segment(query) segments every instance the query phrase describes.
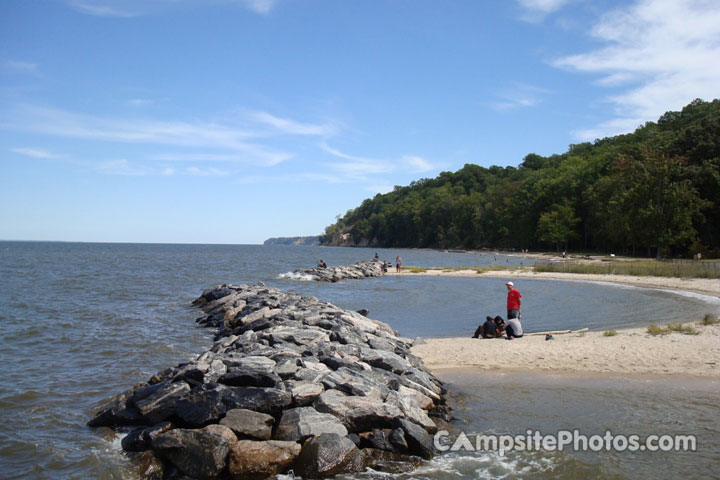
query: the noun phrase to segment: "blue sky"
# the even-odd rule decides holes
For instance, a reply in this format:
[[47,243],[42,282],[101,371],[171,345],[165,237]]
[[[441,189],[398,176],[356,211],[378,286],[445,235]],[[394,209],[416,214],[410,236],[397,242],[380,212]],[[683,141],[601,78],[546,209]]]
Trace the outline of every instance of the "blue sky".
[[720,96],[720,3],[715,0],[594,1],[586,0],[449,1],[407,0],[30,0],[0,2],[0,239],[198,243],[260,243],[269,236],[318,235],[334,218],[377,193],[471,163],[482,165],[518,165],[527,153],[564,153],[568,145],[628,131],[698,97],[707,100]]

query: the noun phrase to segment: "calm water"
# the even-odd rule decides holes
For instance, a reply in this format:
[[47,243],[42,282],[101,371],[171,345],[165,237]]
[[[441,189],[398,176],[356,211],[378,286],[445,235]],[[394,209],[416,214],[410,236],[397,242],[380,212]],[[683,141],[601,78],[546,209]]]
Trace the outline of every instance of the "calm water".
[[[0,242],[0,360],[4,367],[0,382],[0,478],[129,478],[129,464],[119,448],[119,439],[84,427],[97,402],[198,353],[210,345],[210,333],[194,326],[195,311],[188,303],[204,289],[219,282],[254,283],[261,280],[273,286],[315,296],[348,309],[370,308],[372,317],[388,322],[405,337],[470,335],[482,317],[504,313],[504,282],[500,279],[428,278],[385,278],[327,284],[281,279],[281,273],[314,265],[321,257],[329,264],[347,264],[372,257],[377,250],[383,260],[402,255],[406,265],[439,266],[532,263],[530,259],[489,254],[304,247],[47,243],[35,242]],[[705,389],[700,404],[690,403],[670,388],[656,387],[646,399],[654,409],[634,408],[636,396],[646,387],[573,388],[569,385],[543,387],[544,383],[497,381],[486,375],[450,379],[454,387],[466,400],[457,412],[459,419],[478,431],[529,426],[511,419],[496,422],[479,414],[490,397],[498,405],[513,400],[519,387],[527,392],[526,414],[542,428],[561,428],[566,420],[582,418],[586,427],[599,431],[613,408],[638,415],[638,424],[661,425],[660,412],[672,412],[674,420],[691,430],[706,429],[717,439],[717,388]],[[587,327],[602,329],[698,317],[719,308],[707,297],[681,295],[660,291],[583,283],[520,280],[516,282],[524,297],[523,311],[526,330]],[[562,456],[519,457],[512,459],[442,457],[413,475],[443,479],[442,469],[477,478],[525,477],[559,468],[570,478],[585,478],[587,472],[612,472],[620,478],[665,475],[664,457],[620,459],[569,454]],[[686,465],[720,463],[718,440],[706,453],[687,457]]]

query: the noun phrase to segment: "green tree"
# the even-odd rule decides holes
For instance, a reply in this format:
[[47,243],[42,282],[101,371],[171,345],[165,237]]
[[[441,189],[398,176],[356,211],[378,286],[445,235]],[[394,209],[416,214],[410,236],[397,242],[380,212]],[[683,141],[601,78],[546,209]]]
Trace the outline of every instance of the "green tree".
[[548,243],[554,244],[559,252],[559,245],[564,243],[566,250],[570,239],[576,236],[575,228],[580,219],[576,217],[573,208],[566,204],[562,205],[555,205],[548,211],[541,214],[538,223],[538,238],[542,241]]
[[642,150],[638,158],[624,157],[619,160],[617,167],[616,181],[620,188],[616,203],[617,215],[628,215],[633,236],[641,241],[648,247],[656,247],[656,257],[660,259],[663,251],[669,247],[687,244],[694,240],[697,233],[693,225],[693,219],[701,216],[701,210],[709,204],[701,199],[689,179],[684,178],[686,162],[684,158],[676,156],[671,157],[647,147]]

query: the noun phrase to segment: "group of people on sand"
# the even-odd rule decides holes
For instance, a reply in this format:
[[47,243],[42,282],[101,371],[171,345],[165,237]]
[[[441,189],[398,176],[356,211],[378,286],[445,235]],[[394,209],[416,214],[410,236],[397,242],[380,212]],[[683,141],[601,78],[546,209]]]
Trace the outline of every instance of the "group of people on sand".
[[473,338],[504,338],[510,340],[523,337],[523,331],[520,318],[522,298],[521,294],[515,287],[512,281],[506,283],[507,293],[507,321],[500,316],[493,317],[487,316],[485,322],[476,329]]
[[[402,259],[399,255],[396,258],[395,263],[396,269],[396,273],[401,273]],[[387,273],[388,269],[392,266],[392,262],[383,261],[381,267],[383,272]],[[379,256],[376,251],[373,261],[376,262],[380,262]]]

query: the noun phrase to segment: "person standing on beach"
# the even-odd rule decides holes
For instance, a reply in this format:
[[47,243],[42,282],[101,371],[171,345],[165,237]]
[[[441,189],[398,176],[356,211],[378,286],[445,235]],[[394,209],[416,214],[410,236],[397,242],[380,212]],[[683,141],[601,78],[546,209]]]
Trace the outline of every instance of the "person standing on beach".
[[397,256],[396,257],[396,272],[399,273],[401,272],[402,259],[399,255]]
[[508,293],[507,296],[507,317],[509,321],[509,319],[518,318],[519,316],[521,305],[522,299],[521,301],[522,296],[519,291],[515,289],[512,281],[508,281],[506,285]]

